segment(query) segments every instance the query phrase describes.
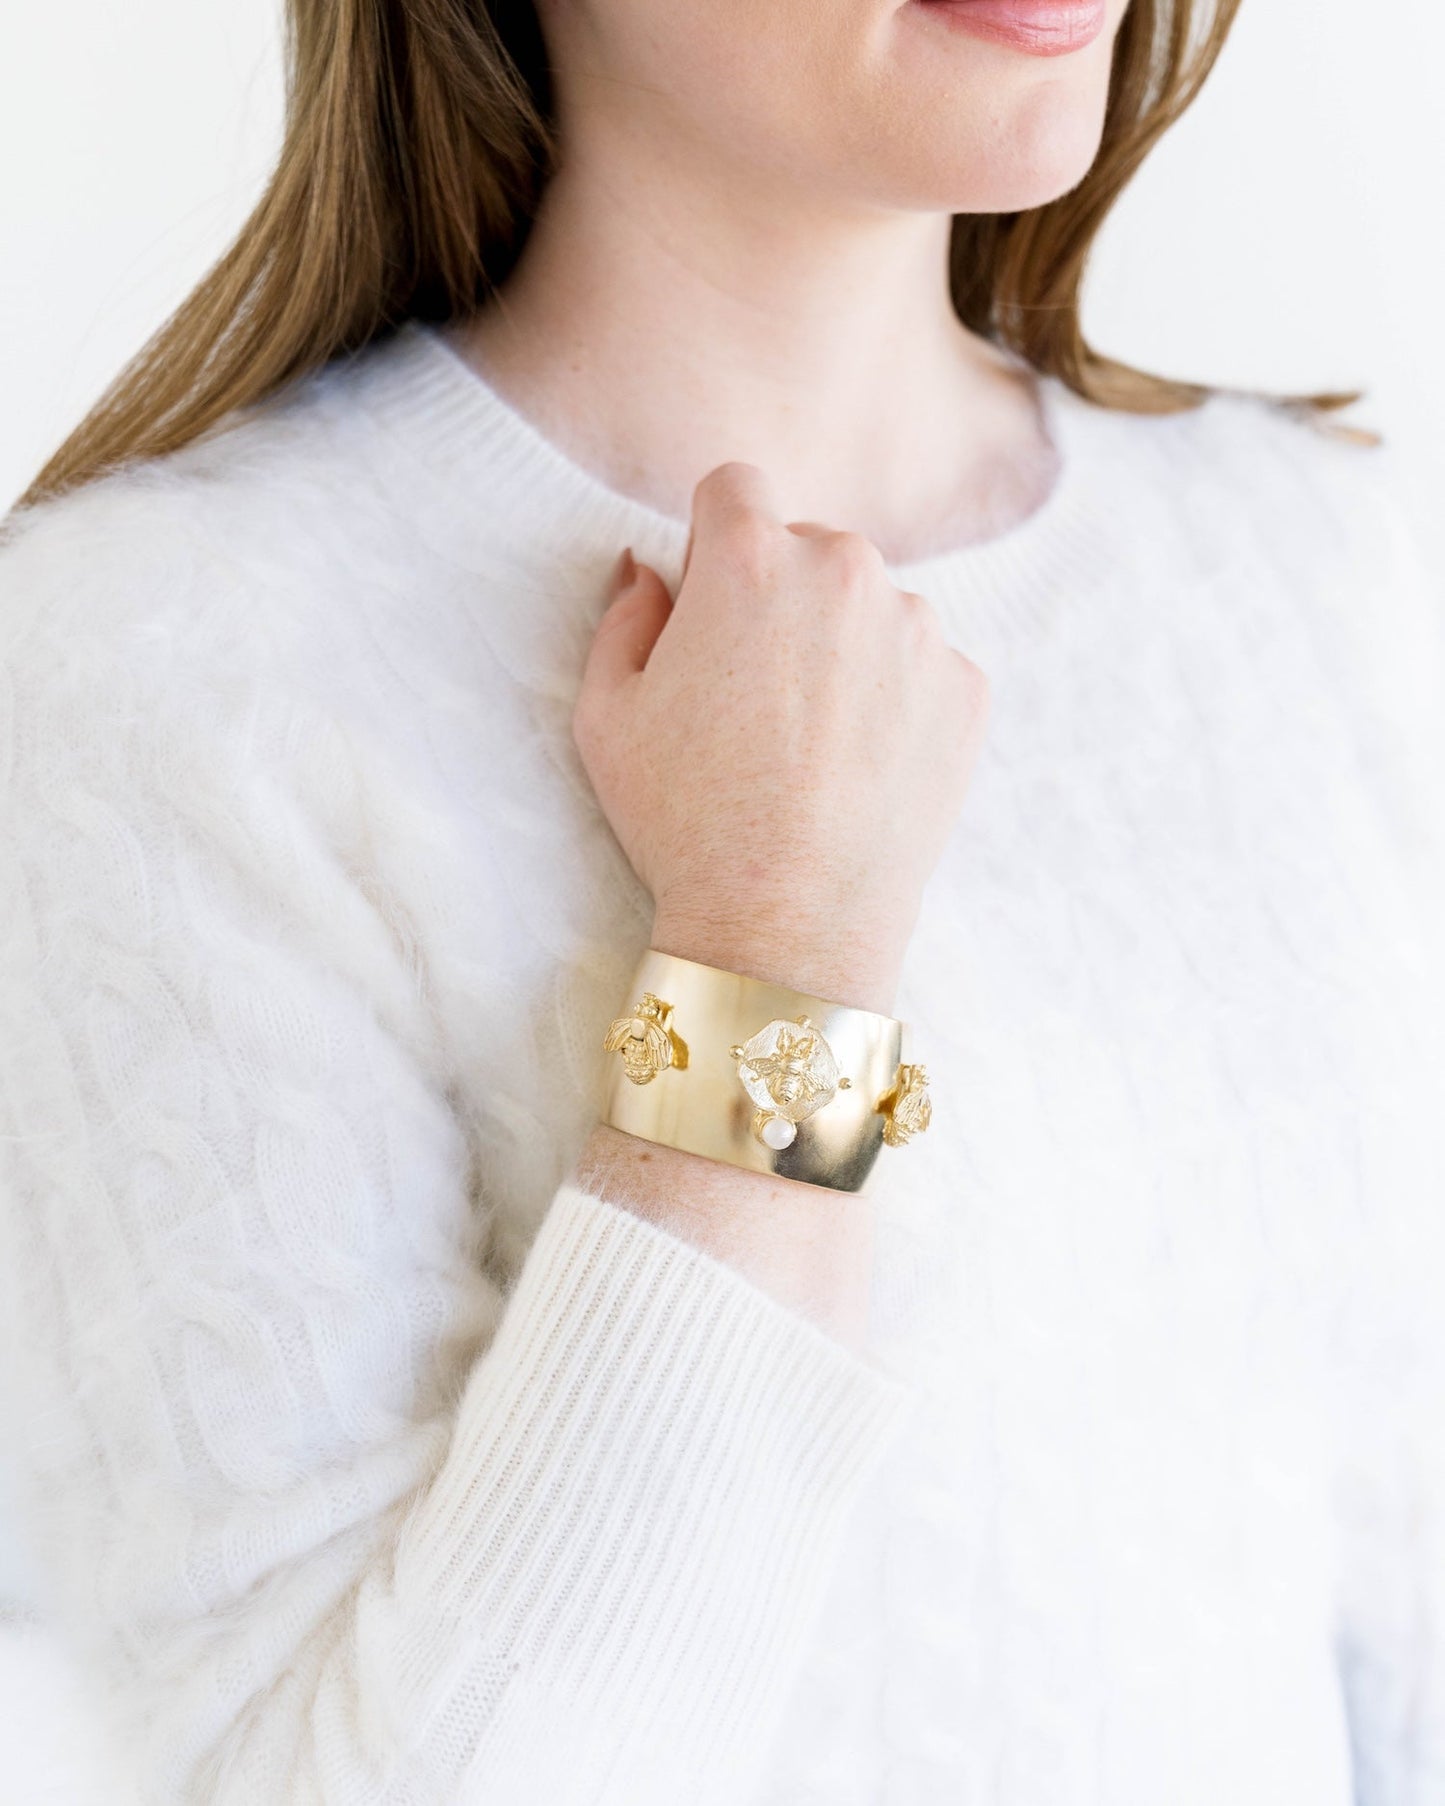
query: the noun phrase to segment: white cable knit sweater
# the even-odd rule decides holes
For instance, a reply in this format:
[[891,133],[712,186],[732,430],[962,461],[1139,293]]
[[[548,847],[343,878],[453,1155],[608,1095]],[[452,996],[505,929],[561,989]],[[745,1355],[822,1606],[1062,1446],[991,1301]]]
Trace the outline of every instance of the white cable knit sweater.
[[652,910],[592,796],[570,737],[570,708],[608,571],[623,544],[676,580],[687,526],[615,493],[542,438],[428,329],[414,326],[163,463],[129,470],[17,518],[0,553],[0,1270],[27,1529],[48,1602],[93,1659],[148,1801],[313,1806],[1440,1806],[1445,1799],[1445,1203],[1439,946],[1445,698],[1439,611],[1391,494],[1388,453],[1343,444],[1242,397],[1162,420],[1110,414],[1042,384],[1063,472],[1044,507],[1003,538],[894,569],[993,677],[991,734],[962,819],[927,894],[898,999],[937,1098],[931,1132],[879,1161],[874,1335],[859,1356],[688,1244],[564,1181],[600,1104],[601,1038],[649,935]]

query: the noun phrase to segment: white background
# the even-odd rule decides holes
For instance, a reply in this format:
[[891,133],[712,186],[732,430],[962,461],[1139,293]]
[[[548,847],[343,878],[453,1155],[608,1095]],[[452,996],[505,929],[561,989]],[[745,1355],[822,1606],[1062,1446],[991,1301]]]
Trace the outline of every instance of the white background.
[[[1445,67],[1445,7],[1419,0],[1369,10],[1347,0],[1246,0],[1241,21],[1199,104],[1154,154],[1106,229],[1091,271],[1085,323],[1099,348],[1169,374],[1271,388],[1366,387],[1370,398],[1355,412],[1397,443],[1420,534],[1445,574],[1445,514],[1436,501],[1445,480],[1445,294],[1439,245],[1445,210],[1445,139],[1439,83]],[[4,24],[0,101],[0,506],[7,506],[105,383],[223,249],[258,193],[276,145],[280,114],[279,20],[272,0],[197,5],[194,0],[72,0],[65,8],[18,0]],[[85,1753],[63,1727],[60,1671],[27,1640],[0,1640],[1,1803],[83,1800],[71,1768]],[[24,1592],[22,1564],[0,1537],[0,1599]]]

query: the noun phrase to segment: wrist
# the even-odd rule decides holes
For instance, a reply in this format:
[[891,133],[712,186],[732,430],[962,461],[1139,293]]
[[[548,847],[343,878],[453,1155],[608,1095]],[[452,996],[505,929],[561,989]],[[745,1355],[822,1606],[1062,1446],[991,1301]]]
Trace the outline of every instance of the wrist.
[[778,921],[771,918],[721,919],[697,912],[658,907],[649,944],[658,951],[806,993],[853,1008],[893,1016],[902,951],[869,946],[852,937],[838,937],[825,931],[801,929],[796,921]]

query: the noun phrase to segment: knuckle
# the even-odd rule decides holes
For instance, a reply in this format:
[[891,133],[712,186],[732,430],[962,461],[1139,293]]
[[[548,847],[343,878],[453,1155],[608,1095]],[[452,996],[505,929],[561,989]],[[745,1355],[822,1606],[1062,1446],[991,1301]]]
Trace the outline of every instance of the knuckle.
[[777,555],[775,536],[766,520],[756,512],[740,511],[728,524],[724,542],[727,556],[734,575],[751,584],[760,585],[767,581],[774,569]]
[[701,506],[716,522],[730,522],[734,516],[753,512],[753,501],[766,478],[757,464],[748,464],[740,459],[728,459],[725,464],[716,464],[695,482],[692,492],[692,510],[695,515]]
[[702,482],[725,488],[735,487],[740,483],[748,482],[762,475],[761,468],[752,462],[734,459],[724,461],[703,476]]
[[899,592],[900,605],[905,618],[916,635],[930,644],[936,644],[943,639],[942,623],[936,609],[928,599],[920,593],[906,590]]
[[961,652],[954,650],[954,668],[957,679],[966,697],[975,708],[983,708],[989,703],[990,681],[988,676],[978,664]]
[[856,531],[844,530],[829,535],[820,542],[838,578],[850,586],[861,588],[875,579],[884,571],[883,558],[874,543]]

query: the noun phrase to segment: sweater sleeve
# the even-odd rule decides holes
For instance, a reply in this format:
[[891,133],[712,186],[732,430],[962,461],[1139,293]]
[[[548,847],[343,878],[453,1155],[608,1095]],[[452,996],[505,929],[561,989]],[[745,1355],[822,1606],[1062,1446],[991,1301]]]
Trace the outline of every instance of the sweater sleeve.
[[204,679],[178,663],[175,635],[145,618],[98,625],[93,580],[59,581],[52,533],[0,550],[0,998],[0,1256],[7,1390],[19,1420],[21,1524],[43,1595],[98,1678],[146,1800],[217,1803],[719,1803],[745,1800],[855,1503],[910,1405],[910,1388],[717,1260],[607,1198],[561,1183],[517,1272],[492,1277],[487,1195],[433,1043],[424,984],[359,872],[345,867],[268,757],[267,702],[229,670]]

